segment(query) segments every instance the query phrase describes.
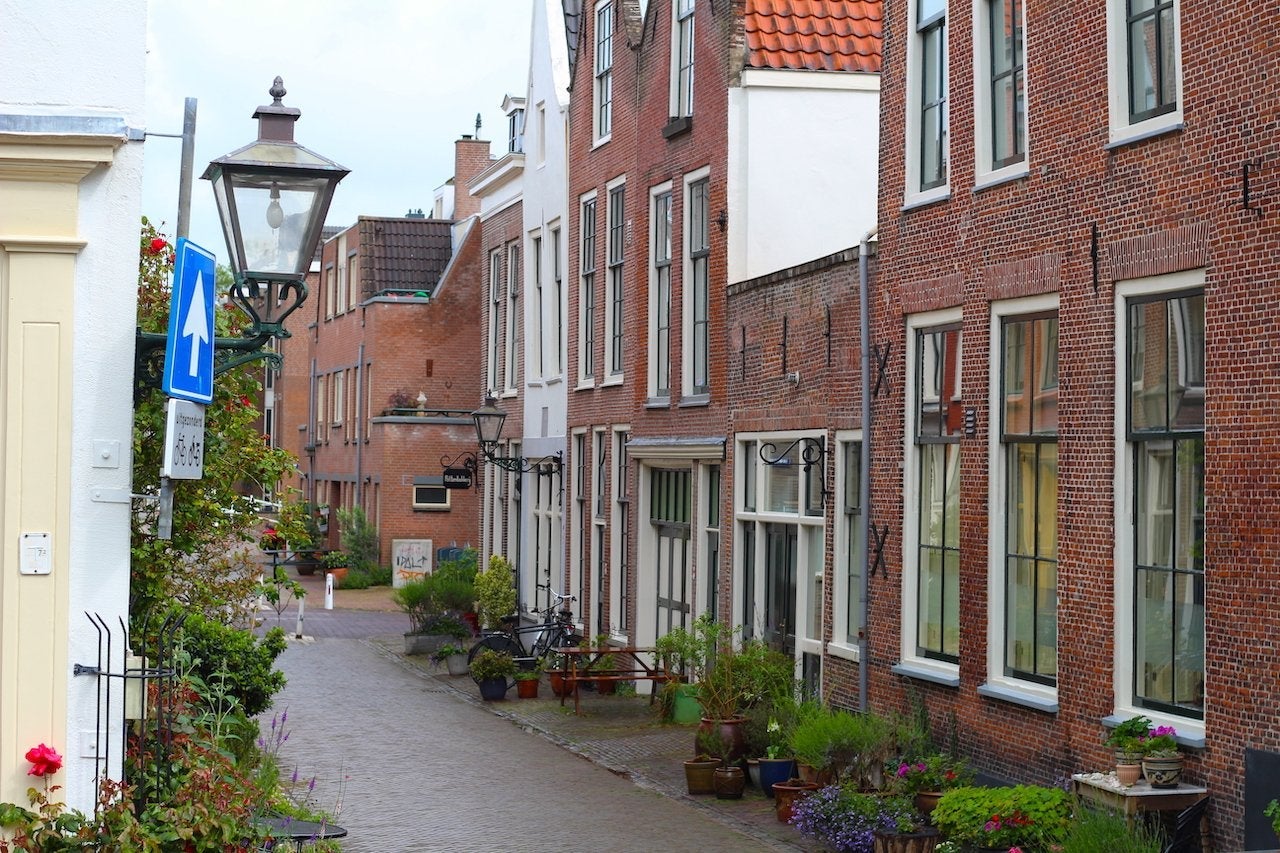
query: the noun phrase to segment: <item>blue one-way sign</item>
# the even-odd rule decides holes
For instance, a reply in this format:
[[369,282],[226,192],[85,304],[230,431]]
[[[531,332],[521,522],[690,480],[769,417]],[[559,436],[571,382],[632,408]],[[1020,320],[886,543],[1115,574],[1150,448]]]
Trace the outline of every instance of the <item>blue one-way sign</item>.
[[215,258],[213,254],[184,238],[179,238],[176,247],[176,255],[162,388],[169,396],[207,404],[212,401],[215,276]]

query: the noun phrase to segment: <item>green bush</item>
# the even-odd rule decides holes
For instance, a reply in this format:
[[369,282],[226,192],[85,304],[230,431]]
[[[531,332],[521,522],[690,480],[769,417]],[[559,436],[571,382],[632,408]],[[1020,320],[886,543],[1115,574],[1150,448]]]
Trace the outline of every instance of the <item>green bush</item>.
[[341,546],[350,556],[350,567],[370,574],[379,567],[380,557],[379,535],[376,527],[369,521],[363,509],[357,506],[349,510],[338,510]]
[[480,651],[470,663],[470,673],[476,681],[511,678],[515,676],[517,667],[513,657],[508,653],[486,648]]
[[797,760],[821,770],[830,769],[838,779],[848,779],[863,787],[870,787],[873,781],[872,776],[883,763],[889,752],[892,742],[892,727],[888,721],[872,713],[853,713],[842,710],[815,709],[801,715],[791,735],[791,748]]
[[284,672],[273,669],[274,660],[286,648],[285,633],[278,627],[272,627],[260,640],[247,630],[234,628],[196,614],[189,614],[183,624],[181,645],[191,659],[191,672],[206,685],[220,684],[228,696],[235,697],[245,715],[253,717],[269,708],[273,695],[285,686]]
[[1070,800],[1065,790],[1038,786],[1020,785],[1013,787],[960,787],[944,793],[932,815],[932,821],[948,840],[977,847],[1006,850],[1015,845],[1041,850],[1063,841],[1070,814]]
[[516,608],[516,593],[512,566],[504,557],[495,554],[491,556],[486,570],[477,574],[474,583],[477,613],[484,626],[493,628],[497,627],[501,618],[514,613]]

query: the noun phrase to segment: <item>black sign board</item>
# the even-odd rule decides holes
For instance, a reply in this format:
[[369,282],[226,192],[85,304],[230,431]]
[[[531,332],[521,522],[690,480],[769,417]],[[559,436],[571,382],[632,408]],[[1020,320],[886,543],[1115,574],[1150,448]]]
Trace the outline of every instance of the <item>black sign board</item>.
[[470,489],[473,484],[472,474],[471,470],[467,468],[450,467],[443,470],[443,485],[449,489]]

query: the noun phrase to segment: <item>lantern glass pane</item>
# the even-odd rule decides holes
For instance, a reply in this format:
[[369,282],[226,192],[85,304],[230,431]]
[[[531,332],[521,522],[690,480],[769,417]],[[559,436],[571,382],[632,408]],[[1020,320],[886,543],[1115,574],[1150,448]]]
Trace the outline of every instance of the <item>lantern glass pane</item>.
[[307,244],[312,231],[311,227],[329,182],[323,178],[300,178],[291,176],[284,180],[268,176],[239,174],[230,177],[243,252],[244,272],[291,274],[301,275],[307,270],[315,247]]

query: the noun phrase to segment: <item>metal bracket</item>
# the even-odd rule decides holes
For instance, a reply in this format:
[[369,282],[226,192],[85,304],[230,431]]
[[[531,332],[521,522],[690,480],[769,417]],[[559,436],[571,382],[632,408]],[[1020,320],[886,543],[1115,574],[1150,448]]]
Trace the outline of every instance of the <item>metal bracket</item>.
[[883,550],[887,541],[889,530],[888,524],[878,529],[874,525],[870,525],[870,529],[874,543],[874,559],[868,573],[869,576],[875,576],[879,570],[887,574],[887,570],[885,566]]
[[877,368],[877,374],[872,396],[878,397],[884,380],[892,347],[892,342],[887,343],[882,351],[880,345],[873,345],[872,350],[872,356]]
[[1263,211],[1259,205],[1254,205],[1251,198],[1250,175],[1251,166],[1255,171],[1260,169],[1262,163],[1254,161],[1245,161],[1241,167],[1241,205],[1244,210],[1254,212],[1257,216],[1261,217]]

